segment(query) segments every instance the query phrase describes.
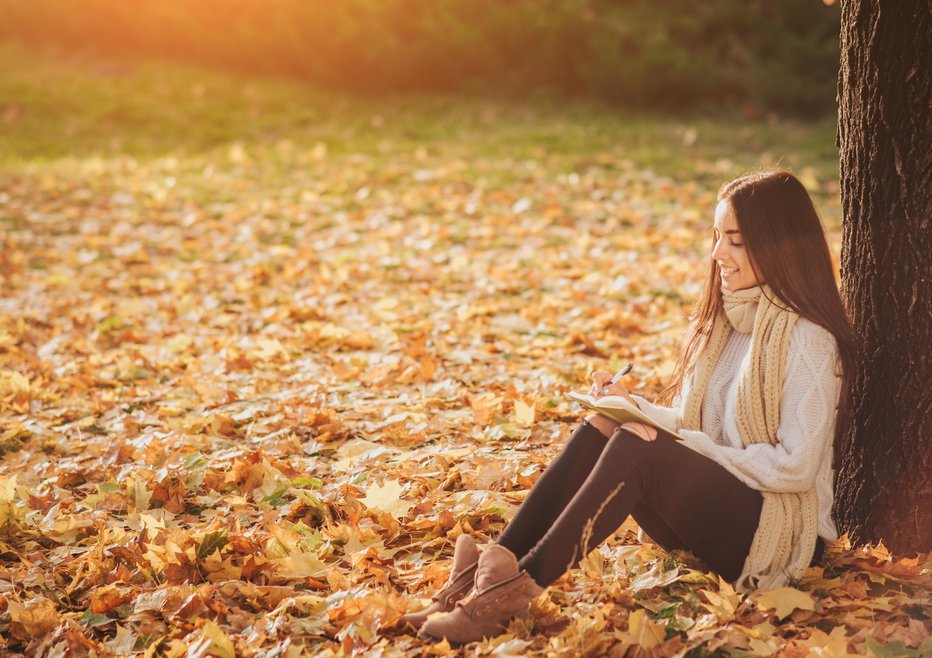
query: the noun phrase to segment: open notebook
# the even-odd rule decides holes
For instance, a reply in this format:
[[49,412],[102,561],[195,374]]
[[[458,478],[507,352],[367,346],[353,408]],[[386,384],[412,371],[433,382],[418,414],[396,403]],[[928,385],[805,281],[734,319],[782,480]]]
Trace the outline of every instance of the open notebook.
[[569,396],[584,406],[621,424],[628,422],[639,422],[656,428],[673,436],[679,440],[683,439],[671,429],[661,425],[649,417],[625,398],[620,396],[603,396],[598,398],[570,391]]

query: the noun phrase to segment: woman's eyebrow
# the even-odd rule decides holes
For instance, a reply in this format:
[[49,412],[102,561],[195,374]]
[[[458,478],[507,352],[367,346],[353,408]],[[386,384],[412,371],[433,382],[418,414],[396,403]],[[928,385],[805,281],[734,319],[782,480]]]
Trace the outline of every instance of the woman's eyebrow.
[[738,230],[727,230],[723,233],[728,234],[738,234],[741,232]]

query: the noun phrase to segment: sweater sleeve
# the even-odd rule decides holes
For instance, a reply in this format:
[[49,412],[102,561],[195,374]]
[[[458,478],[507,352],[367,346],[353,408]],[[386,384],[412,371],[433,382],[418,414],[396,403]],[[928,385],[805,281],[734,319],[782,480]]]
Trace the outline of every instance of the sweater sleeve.
[[655,404],[638,395],[632,394],[632,398],[637,402],[639,408],[652,420],[664,427],[676,432],[681,422],[681,411],[679,407],[675,406],[671,407]]
[[842,382],[836,371],[837,347],[833,336],[826,330],[802,318],[797,323],[790,341],[781,402],[776,444],[761,443],[742,447],[718,444],[703,432],[687,431],[680,432],[688,446],[718,462],[747,485],[761,491],[786,492],[802,492],[814,487],[819,470],[825,459],[831,459],[836,410]]

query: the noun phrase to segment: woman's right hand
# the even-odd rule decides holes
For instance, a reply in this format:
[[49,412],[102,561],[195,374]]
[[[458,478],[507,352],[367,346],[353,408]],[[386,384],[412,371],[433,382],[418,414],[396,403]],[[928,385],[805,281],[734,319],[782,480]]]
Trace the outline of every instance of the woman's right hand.
[[590,389],[590,395],[597,398],[602,396],[601,392],[604,387],[609,386],[605,394],[623,397],[633,404],[636,408],[640,408],[636,401],[632,397],[625,387],[619,383],[609,384],[613,376],[611,373],[603,371],[596,371],[592,373],[593,386]]
[[589,394],[597,398],[602,388],[609,383],[613,375],[611,373],[604,371],[594,371],[591,375],[593,382]]

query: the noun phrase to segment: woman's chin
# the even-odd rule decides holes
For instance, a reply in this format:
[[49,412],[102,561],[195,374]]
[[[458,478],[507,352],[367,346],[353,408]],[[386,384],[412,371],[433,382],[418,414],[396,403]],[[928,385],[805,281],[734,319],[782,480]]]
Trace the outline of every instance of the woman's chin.
[[723,278],[721,281],[721,288],[729,292],[737,292],[755,287],[760,284],[757,282],[730,282]]

